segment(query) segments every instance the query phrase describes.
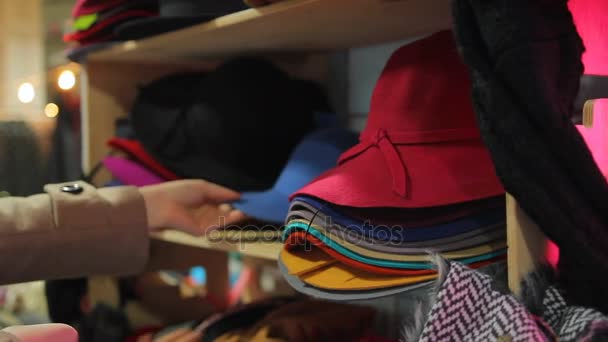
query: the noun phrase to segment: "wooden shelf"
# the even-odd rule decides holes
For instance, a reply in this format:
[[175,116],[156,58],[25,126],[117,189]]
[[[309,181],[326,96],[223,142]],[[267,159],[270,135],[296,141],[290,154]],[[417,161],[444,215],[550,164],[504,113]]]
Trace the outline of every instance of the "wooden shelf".
[[[114,133],[114,119],[127,116],[139,86],[169,73],[211,69],[224,58],[240,54],[262,54],[269,57],[295,77],[315,80],[325,84],[329,78],[329,52],[411,38],[451,27],[450,0],[288,0],[270,6],[242,11],[182,30],[138,41],[129,41],[92,54],[88,58],[82,82],[83,166],[86,172],[107,154],[105,143]],[[227,259],[225,251],[239,252],[244,256],[276,261],[282,246],[279,242],[236,243],[227,241],[213,242],[203,237],[195,237],[175,231],[167,231],[155,235],[154,243],[161,246],[152,249],[154,257],[149,267],[155,269],[180,262],[205,261],[209,263],[217,280],[213,286],[219,293],[227,288]],[[513,198],[509,197],[507,203],[509,259],[509,279],[512,290],[517,293],[521,279],[543,259],[546,241],[534,223],[526,216]]]
[[244,256],[254,257],[272,260],[277,260],[283,244],[277,241],[243,242],[227,242],[229,241],[212,242],[208,239],[204,237],[196,237],[177,231],[168,230],[154,235],[155,239],[167,242],[194,247],[222,251],[237,252]]
[[269,6],[242,11],[185,29],[138,41],[129,41],[90,55],[88,61],[139,62],[147,61],[156,62],[186,60],[198,60],[204,57],[219,57],[242,53],[253,53],[285,51],[321,51],[343,49],[415,37],[427,33],[450,27],[451,23],[449,0],[289,0]]

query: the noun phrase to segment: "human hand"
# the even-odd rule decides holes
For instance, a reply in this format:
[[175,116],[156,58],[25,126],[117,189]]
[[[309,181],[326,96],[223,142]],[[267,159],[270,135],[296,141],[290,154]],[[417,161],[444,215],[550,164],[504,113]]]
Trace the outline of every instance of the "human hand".
[[233,209],[227,202],[238,199],[241,195],[234,191],[203,180],[180,180],[142,187],[139,189],[145,201],[149,230],[156,231],[169,228],[180,230],[195,235],[201,235],[210,229],[243,221],[246,217],[242,212]]

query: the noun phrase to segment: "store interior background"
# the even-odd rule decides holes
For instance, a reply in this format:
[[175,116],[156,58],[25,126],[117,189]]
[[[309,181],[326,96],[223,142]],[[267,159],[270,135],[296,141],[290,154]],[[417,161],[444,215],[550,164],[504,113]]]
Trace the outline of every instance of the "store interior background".
[[[64,54],[66,45],[61,38],[68,24],[74,0],[0,0],[0,87],[0,190],[5,190],[14,195],[25,196],[41,192],[43,184],[78,179],[81,175],[80,120],[81,78],[86,76],[82,66],[68,61]],[[401,41],[337,53],[333,56],[332,75],[328,90],[335,108],[345,125],[357,130],[362,129],[366,121],[372,89],[389,55],[405,42]],[[16,314],[22,322],[34,324],[48,321],[42,281],[30,283],[0,287],[0,328],[15,323],[10,319]],[[392,301],[378,301],[374,304],[398,308],[400,303]]]

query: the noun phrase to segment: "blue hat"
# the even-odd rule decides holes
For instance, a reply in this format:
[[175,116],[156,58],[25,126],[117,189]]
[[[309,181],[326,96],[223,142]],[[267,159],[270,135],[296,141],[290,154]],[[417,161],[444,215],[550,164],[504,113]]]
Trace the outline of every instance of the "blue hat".
[[304,137],[293,151],[290,158],[273,187],[267,191],[257,192],[244,192],[239,200],[233,203],[234,207],[249,216],[263,221],[282,224],[289,210],[289,196],[325,171],[335,166],[340,155],[358,142],[358,135],[352,131],[340,128],[325,128],[316,131]]

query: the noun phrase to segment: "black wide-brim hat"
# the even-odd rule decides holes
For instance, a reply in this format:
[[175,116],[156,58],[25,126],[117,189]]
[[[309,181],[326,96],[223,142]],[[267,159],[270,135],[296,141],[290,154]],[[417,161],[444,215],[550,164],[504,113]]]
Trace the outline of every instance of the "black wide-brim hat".
[[116,28],[115,33],[121,40],[135,40],[153,36],[168,32],[174,31],[204,22],[212,20],[219,17],[246,9],[247,7],[242,0],[159,0],[159,17],[145,18],[128,22],[121,25]]
[[138,138],[149,153],[164,166],[182,178],[200,178],[239,191],[250,191],[265,190],[273,185],[287,161],[292,150],[301,139],[315,128],[315,111],[325,112],[329,111],[325,94],[318,86],[309,82],[293,79],[271,63],[261,59],[247,57],[228,61],[209,73],[186,73],[170,75],[155,81],[141,88],[131,112],[132,125]]

